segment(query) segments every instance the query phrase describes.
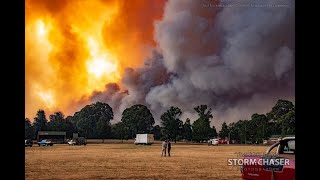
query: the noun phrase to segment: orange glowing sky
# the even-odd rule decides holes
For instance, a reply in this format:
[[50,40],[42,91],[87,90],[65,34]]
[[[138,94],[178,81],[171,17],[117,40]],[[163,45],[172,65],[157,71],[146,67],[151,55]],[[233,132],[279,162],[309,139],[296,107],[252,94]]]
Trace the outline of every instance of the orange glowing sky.
[[144,58],[150,54],[152,47],[156,46],[153,37],[153,24],[154,20],[160,19],[163,12],[164,0],[132,0],[128,1],[116,0],[26,0],[25,50],[25,66],[26,70],[25,83],[25,116],[33,120],[38,109],[44,109],[48,115],[56,111],[61,111],[66,115],[71,115],[90,102],[88,98],[94,91],[103,90],[107,83],[119,83],[121,79],[123,72],[126,67],[138,67],[142,65]]

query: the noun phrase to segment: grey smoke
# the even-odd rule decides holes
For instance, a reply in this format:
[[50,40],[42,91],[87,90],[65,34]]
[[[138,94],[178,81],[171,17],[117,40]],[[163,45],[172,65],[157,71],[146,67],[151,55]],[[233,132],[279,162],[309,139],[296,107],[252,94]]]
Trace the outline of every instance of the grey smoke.
[[114,118],[118,122],[121,118],[121,114],[123,110],[133,105],[138,104],[146,104],[145,101],[146,96],[151,89],[152,88],[168,82],[170,75],[167,70],[163,64],[163,57],[158,51],[154,50],[151,57],[145,60],[145,63],[143,67],[134,69],[132,68],[127,68],[124,73],[121,84],[125,87],[126,91],[121,91],[119,85],[113,83],[107,84],[104,91],[100,92],[94,92],[91,97],[91,101],[95,102],[100,101],[108,103],[113,109],[115,115]]
[[[282,98],[294,101],[295,74],[294,53],[294,1],[288,0],[275,0],[263,1],[272,4],[282,3],[288,5],[284,7],[233,7],[225,8],[205,7],[202,3],[211,3],[216,1],[169,0],[166,5],[163,19],[155,23],[155,38],[158,48],[151,58],[147,59],[144,67],[136,69],[127,69],[121,82],[129,94],[121,94],[119,88],[115,91],[107,87],[106,91],[93,94],[93,101],[102,100],[113,105],[114,111],[122,112],[126,108],[134,104],[139,103],[147,105],[159,123],[159,116],[172,105],[180,107],[184,111],[183,120],[189,116],[192,121],[196,118],[194,107],[201,104],[208,104],[214,111],[212,124],[219,128],[223,120],[228,123],[243,119],[249,119],[252,113],[267,113],[278,99]],[[250,3],[258,1],[223,1],[223,3]]]

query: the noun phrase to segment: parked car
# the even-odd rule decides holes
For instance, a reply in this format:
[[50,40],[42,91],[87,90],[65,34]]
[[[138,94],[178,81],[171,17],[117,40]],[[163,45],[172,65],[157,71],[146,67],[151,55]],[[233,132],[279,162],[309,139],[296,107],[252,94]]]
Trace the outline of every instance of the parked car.
[[39,147],[40,146],[53,146],[53,142],[52,141],[47,139],[44,139],[38,142]]
[[243,164],[241,168],[242,179],[247,180],[268,180],[272,179],[281,180],[295,180],[295,137],[287,137],[280,140],[271,146],[266,152],[264,156],[245,156],[243,159]]
[[228,144],[229,140],[227,139],[220,139],[222,138],[218,139],[219,144]]
[[69,146],[70,145],[76,145],[77,143],[78,142],[74,139],[72,139],[67,142]]
[[218,145],[219,144],[219,140],[217,139],[209,139],[208,142],[208,146],[213,145]]
[[87,143],[85,138],[83,137],[77,137],[79,138],[75,138],[68,141],[67,142],[68,145],[86,145]]
[[26,139],[25,142],[25,147],[29,147],[27,146],[32,147],[33,143],[33,141],[29,139]]

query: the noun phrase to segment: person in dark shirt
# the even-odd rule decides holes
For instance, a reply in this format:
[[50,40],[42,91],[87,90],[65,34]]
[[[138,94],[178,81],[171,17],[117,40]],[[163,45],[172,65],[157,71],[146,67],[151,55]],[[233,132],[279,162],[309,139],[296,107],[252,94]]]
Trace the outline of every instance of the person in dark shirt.
[[170,156],[171,147],[171,143],[169,139],[167,143],[168,153],[169,158],[171,155]]

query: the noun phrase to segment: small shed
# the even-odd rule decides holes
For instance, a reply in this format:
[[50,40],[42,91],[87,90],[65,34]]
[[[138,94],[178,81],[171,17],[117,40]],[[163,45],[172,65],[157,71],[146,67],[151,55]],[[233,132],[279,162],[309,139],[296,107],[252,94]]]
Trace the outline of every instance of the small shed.
[[39,131],[37,137],[37,141],[40,141],[44,139],[49,139],[54,143],[61,144],[65,143],[66,136],[66,132],[56,131]]

